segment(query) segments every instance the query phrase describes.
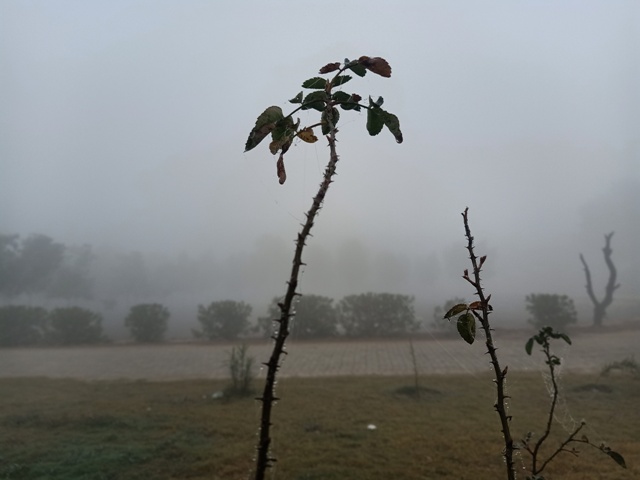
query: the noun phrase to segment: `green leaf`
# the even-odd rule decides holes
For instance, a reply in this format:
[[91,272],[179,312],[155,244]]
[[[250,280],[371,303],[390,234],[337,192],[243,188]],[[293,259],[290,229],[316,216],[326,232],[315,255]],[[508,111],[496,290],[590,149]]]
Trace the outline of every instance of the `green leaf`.
[[473,314],[469,312],[460,315],[457,320],[457,328],[460,335],[467,343],[472,344],[474,343],[476,331],[476,326],[475,319]]
[[337,102],[347,102],[351,99],[351,95],[343,91],[338,91],[332,94],[332,99]]
[[361,77],[363,77],[366,75],[367,71],[365,67],[356,61],[354,61],[354,64],[348,67],[352,72]]
[[245,152],[246,152],[254,148],[275,128],[277,122],[283,118],[283,113],[281,108],[277,106],[271,106],[266,109],[257,119],[254,127],[250,133],[245,146]]
[[328,115],[326,111],[324,111],[321,117],[322,125],[322,133],[327,136],[331,131],[331,122],[334,128],[336,127],[340,117],[339,111],[333,107]]
[[378,107],[381,107],[383,105],[384,101],[383,97],[379,96],[375,103]]
[[321,77],[313,77],[303,82],[302,86],[303,88],[314,89],[324,89],[327,84],[327,80]]
[[327,94],[323,91],[314,91],[307,95],[304,100],[301,109],[306,110],[313,108],[319,111],[323,111],[327,100]]
[[278,150],[282,150],[282,153],[286,153],[292,142],[296,132],[299,121],[297,126],[289,115],[280,120],[276,123],[275,127],[271,133],[272,137],[272,141],[269,146],[271,153],[275,155]]
[[527,342],[525,346],[526,353],[529,355],[531,355],[534,342],[534,337],[531,337]]
[[346,102],[348,103],[341,103],[340,106],[343,110],[350,110],[361,111],[361,106],[356,103],[350,102]]
[[398,117],[390,113],[385,111],[384,120],[385,125],[394,136],[397,143],[403,143],[403,137],[402,133],[400,129],[400,125]]
[[303,96],[303,92],[302,91],[298,93],[293,99],[289,100],[289,102],[294,104],[298,104],[302,103]]
[[[343,110],[353,110],[360,111],[360,107],[357,102],[354,98],[354,95],[350,95],[343,91],[337,91],[332,95],[332,99],[340,105]],[[356,98],[360,98],[358,95]]]
[[611,457],[617,464],[626,469],[626,463],[624,457],[620,454],[619,453],[612,450],[605,451],[605,453]]
[[570,345],[572,344],[571,339],[568,337],[569,336],[563,333],[560,333],[559,336],[559,338],[561,338],[567,343]]
[[333,79],[332,84],[334,86],[338,86],[342,85],[346,83],[352,79],[352,77],[348,75],[340,75],[342,76],[338,76]]
[[447,319],[464,311],[468,308],[467,304],[463,303],[460,303],[455,305],[447,311],[443,318]]
[[366,127],[370,135],[374,136],[380,133],[384,125],[385,112],[377,106],[373,106],[367,110],[367,118]]
[[295,126],[292,118],[289,116],[281,119],[277,122],[272,132],[271,132],[273,140],[278,140],[286,136],[289,136],[290,133],[295,130]]

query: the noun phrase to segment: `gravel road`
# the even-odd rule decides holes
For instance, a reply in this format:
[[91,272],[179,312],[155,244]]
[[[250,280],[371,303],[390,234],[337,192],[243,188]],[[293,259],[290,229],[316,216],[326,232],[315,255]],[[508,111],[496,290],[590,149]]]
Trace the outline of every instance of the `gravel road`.
[[[179,344],[153,345],[110,345],[91,347],[49,348],[18,348],[0,349],[0,377],[32,377],[71,378],[87,380],[124,379],[166,380],[228,377],[226,363],[232,345]],[[409,340],[308,342],[294,340],[287,342],[288,352],[281,371],[282,376],[310,377],[315,376],[381,375],[413,375],[413,367]],[[562,358],[564,369],[577,372],[598,372],[605,364],[633,356],[640,361],[640,330],[572,334],[573,346],[558,342],[555,352]],[[423,338],[413,341],[418,370],[422,374],[472,373],[486,371],[489,367],[483,341],[480,337],[471,347],[459,338]],[[494,340],[499,352],[501,366],[508,365],[511,371],[539,370],[543,365],[542,355],[535,353],[530,357],[525,354],[524,345],[531,332],[510,332],[502,337],[497,331]],[[270,340],[250,343],[249,355],[255,357],[257,364],[268,359],[271,348]]]

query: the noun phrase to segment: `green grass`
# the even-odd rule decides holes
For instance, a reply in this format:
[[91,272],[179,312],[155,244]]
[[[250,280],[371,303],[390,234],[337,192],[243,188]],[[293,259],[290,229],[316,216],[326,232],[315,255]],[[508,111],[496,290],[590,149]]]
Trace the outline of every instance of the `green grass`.
[[[146,382],[88,382],[41,379],[1,379],[0,384],[0,479],[247,479],[252,469],[260,406],[251,398],[212,400],[211,394],[228,386],[220,381]],[[277,386],[281,399],[274,410],[273,453],[278,459],[272,478],[286,480],[345,479],[505,479],[498,420],[492,407],[495,395],[489,374],[482,376],[433,376],[420,378],[420,398],[414,395],[413,378],[365,377],[282,379]],[[623,470],[601,452],[582,444],[579,458],[563,453],[546,472],[548,479],[640,479],[640,381],[621,376],[608,378],[572,375],[561,378],[566,406],[560,409],[558,416],[570,426],[570,420],[587,420],[587,434],[593,442],[605,441],[626,458],[629,470]],[[519,440],[528,430],[541,431],[549,395],[539,374],[510,373],[508,382],[514,433]],[[517,462],[520,467],[528,458],[520,451]],[[553,445],[564,431],[557,424]],[[588,384],[603,385],[610,388],[579,388]]]

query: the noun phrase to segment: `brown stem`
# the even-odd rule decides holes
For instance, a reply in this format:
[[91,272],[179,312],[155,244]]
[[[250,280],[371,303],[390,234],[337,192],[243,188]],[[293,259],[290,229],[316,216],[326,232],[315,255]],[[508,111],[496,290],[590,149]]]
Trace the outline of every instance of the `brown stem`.
[[559,394],[559,390],[555,373],[555,368],[550,351],[549,339],[545,339],[543,346],[543,351],[546,357],[546,362],[549,367],[553,391],[552,392],[552,399],[548,415],[546,427],[543,434],[536,443],[533,451],[529,450],[532,455],[532,468],[531,473],[536,474],[541,473],[546,466],[559,452],[563,450],[565,445],[577,434],[578,430],[568,437],[568,441],[562,444],[557,451],[552,454],[542,465],[539,470],[537,468],[538,454],[541,447],[550,434],[556,406]]
[[510,429],[510,417],[507,413],[505,404],[508,397],[505,393],[505,380],[507,369],[501,370],[492,337],[489,319],[490,307],[488,301],[484,294],[480,276],[481,268],[484,258],[479,262],[474,252],[474,245],[468,221],[468,208],[462,213],[464,221],[465,233],[468,241],[467,248],[473,268],[473,278],[470,278],[466,271],[464,277],[475,289],[481,304],[481,314],[473,312],[476,317],[480,322],[485,334],[487,351],[490,356],[496,378],[494,382],[497,389],[497,400],[494,407],[499,416],[505,444],[503,454],[506,466],[508,480],[515,480],[515,469],[513,460],[514,444]]
[[335,128],[331,128],[331,132],[327,135],[330,151],[330,159],[325,169],[324,176],[317,193],[313,199],[312,206],[306,214],[306,219],[302,229],[298,234],[292,268],[284,301],[279,304],[281,314],[278,320],[279,328],[273,337],[274,345],[269,361],[263,364],[268,368],[263,393],[258,399],[262,402],[262,408],[258,446],[257,447],[256,469],[255,480],[264,480],[266,470],[277,460],[270,456],[270,445],[271,441],[270,432],[272,407],[274,402],[278,400],[275,394],[276,375],[279,368],[281,356],[286,353],[285,348],[285,341],[289,333],[289,324],[292,316],[291,309],[294,298],[298,294],[297,289],[299,273],[302,266],[302,253],[315,219],[322,206],[325,197],[336,171],[338,156],[336,150]]
[[[547,460],[543,462],[539,470],[531,472],[534,474],[541,473],[548,464],[560,453],[564,451],[575,454],[576,456],[577,452],[571,450],[567,450],[565,447],[572,442],[579,442],[575,438],[585,425],[582,421],[569,435],[560,445],[553,454],[551,454]],[[588,441],[584,443],[589,443]]]

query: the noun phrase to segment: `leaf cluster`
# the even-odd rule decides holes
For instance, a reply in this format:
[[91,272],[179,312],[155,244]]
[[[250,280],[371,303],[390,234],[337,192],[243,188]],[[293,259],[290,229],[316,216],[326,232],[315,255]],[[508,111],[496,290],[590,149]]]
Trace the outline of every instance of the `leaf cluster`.
[[[398,117],[381,108],[385,99],[381,97],[374,101],[370,96],[367,104],[362,103],[362,96],[356,93],[348,93],[342,89],[338,89],[353,79],[352,73],[362,78],[368,71],[387,78],[391,76],[391,68],[384,58],[363,56],[355,60],[345,59],[343,63],[335,62],[323,66],[319,71],[320,75],[333,74],[330,78],[316,76],[303,81],[302,88],[311,92],[301,91],[288,102],[298,106],[286,116],[280,106],[270,106],[257,118],[256,123],[249,135],[245,145],[245,152],[251,150],[261,143],[267,136],[271,135],[269,150],[274,155],[279,154],[277,162],[277,173],[281,185],[287,180],[284,165],[284,156],[296,138],[308,143],[315,143],[318,139],[314,130],[319,126],[323,136],[335,132],[341,117],[340,110],[345,111],[353,110],[358,112],[367,109],[366,129],[372,137],[376,135],[385,127],[391,132],[398,143],[402,143],[403,138]],[[321,113],[320,122],[307,126],[300,126],[300,119],[294,121],[293,116],[296,111],[315,110]]]
[[[547,326],[542,328],[541,328],[537,335],[532,336],[527,342],[525,346],[525,350],[528,355],[532,355],[532,350],[534,343],[542,346],[545,354],[549,354],[550,342],[551,339],[563,339],[567,344],[571,345],[571,339],[564,333],[554,331],[552,326]],[[560,365],[560,359],[554,355],[547,355],[547,359],[546,363],[549,365]]]
[[[451,307],[445,314],[443,318],[450,321],[452,317],[460,314],[457,319],[457,330],[463,340],[470,344],[474,343],[476,335],[476,318],[479,318],[479,312],[483,310],[483,302],[479,301],[475,301],[468,304],[466,303],[459,303]],[[489,295],[485,301],[487,310],[491,311],[493,309],[489,302],[491,295]]]

